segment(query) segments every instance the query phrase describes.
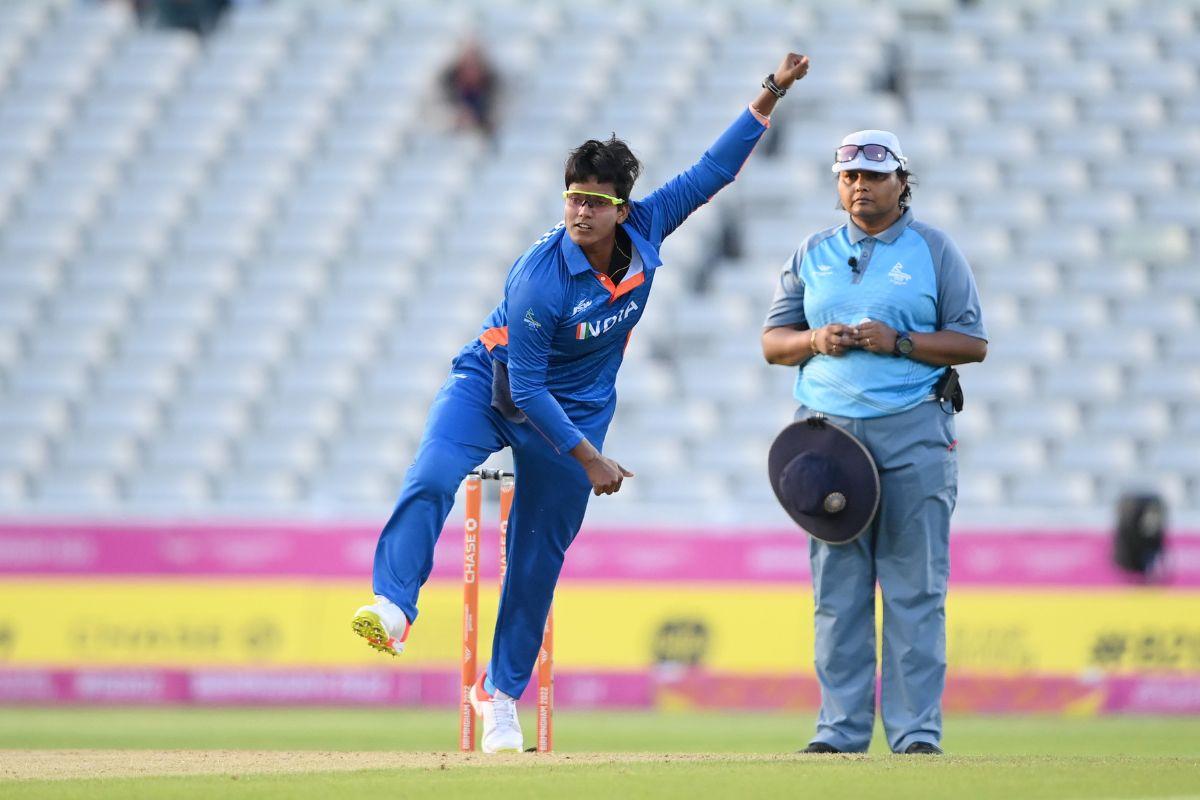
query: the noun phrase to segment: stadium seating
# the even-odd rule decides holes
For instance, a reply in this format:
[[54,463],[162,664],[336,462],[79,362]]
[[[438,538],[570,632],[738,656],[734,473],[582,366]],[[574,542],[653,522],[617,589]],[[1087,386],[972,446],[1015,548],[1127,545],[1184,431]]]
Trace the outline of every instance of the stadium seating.
[[[9,517],[138,517],[385,518],[450,359],[497,300],[511,261],[561,215],[559,166],[571,145],[616,131],[647,161],[638,195],[692,162],[746,101],[786,47],[811,53],[813,72],[780,106],[770,138],[731,188],[669,239],[653,304],[633,338],[618,386],[622,401],[606,450],[639,472],[628,491],[592,504],[596,523],[775,524],[784,520],[765,482],[765,452],[773,434],[791,419],[791,370],[762,364],[757,335],[779,269],[807,233],[840,221],[827,161],[840,135],[860,127],[895,128],[913,161],[916,215],[951,232],[973,263],[993,339],[987,363],[962,370],[968,408],[958,420],[962,480],[957,521],[962,526],[1107,525],[1125,488],[1155,486],[1169,496],[1174,520],[1200,525],[1200,110],[1196,102],[1200,3],[906,0],[902,3],[652,2],[586,9],[555,0],[533,7],[468,0],[422,4],[389,0],[238,2],[210,39],[139,27],[124,3],[32,0],[0,4],[0,514]],[[476,34],[504,76],[496,141],[453,130],[435,82],[466,35]]]

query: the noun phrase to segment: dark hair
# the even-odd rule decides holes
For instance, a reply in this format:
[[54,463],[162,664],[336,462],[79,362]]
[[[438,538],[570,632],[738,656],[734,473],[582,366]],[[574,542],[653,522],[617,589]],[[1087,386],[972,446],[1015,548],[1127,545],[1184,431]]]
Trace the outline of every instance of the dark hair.
[[899,197],[898,201],[899,207],[903,210],[908,210],[911,201],[912,187],[917,184],[915,178],[911,172],[899,167],[896,172],[899,178],[905,181],[905,187]]
[[607,141],[589,140],[570,152],[565,165],[565,188],[569,188],[572,183],[582,183],[593,180],[600,183],[612,183],[618,197],[627,201],[641,171],[642,166],[627,144],[613,134]]

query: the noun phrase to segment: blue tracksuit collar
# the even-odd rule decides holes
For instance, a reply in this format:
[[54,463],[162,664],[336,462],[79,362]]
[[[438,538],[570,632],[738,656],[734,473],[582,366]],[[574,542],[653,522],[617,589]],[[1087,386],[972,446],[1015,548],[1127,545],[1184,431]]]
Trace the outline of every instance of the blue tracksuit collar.
[[863,231],[850,219],[847,223],[848,238],[851,244],[857,244],[864,239],[873,238],[880,240],[887,244],[893,243],[903,232],[913,220],[911,209],[906,209],[898,220],[882,232],[873,236]]
[[[592,266],[580,247],[571,239],[568,233],[564,230],[562,238],[561,249],[569,271],[572,276],[592,270]],[[648,271],[660,266],[662,262],[656,249],[637,231],[635,227],[626,223],[620,223],[621,227],[629,236],[631,241],[641,255],[644,269]]]

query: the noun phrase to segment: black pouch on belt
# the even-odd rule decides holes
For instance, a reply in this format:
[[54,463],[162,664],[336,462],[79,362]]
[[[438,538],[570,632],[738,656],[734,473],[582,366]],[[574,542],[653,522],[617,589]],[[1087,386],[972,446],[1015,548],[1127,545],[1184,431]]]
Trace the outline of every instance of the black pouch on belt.
[[527,419],[526,415],[516,406],[512,399],[507,364],[493,357],[492,366],[493,377],[492,386],[491,407],[501,414],[508,421],[519,424],[524,423]]
[[943,374],[934,387],[934,392],[940,404],[944,404],[949,400],[955,413],[961,412],[964,404],[964,398],[958,372],[952,367],[947,367]]

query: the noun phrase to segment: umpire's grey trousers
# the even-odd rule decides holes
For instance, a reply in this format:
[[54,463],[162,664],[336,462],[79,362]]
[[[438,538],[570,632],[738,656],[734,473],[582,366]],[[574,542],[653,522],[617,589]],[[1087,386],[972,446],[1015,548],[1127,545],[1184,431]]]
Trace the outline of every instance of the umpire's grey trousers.
[[[881,715],[890,748],[899,753],[918,740],[940,745],[942,730],[941,700],[945,681],[945,601],[949,571],[949,523],[957,492],[957,458],[954,421],[936,402],[927,401],[908,411],[880,418],[855,419],[826,415],[827,419],[854,434],[869,449],[879,469],[881,482],[880,509],[870,529],[848,545],[828,545],[812,539],[810,547],[815,609],[815,664],[822,700],[814,742],[821,741],[848,753],[867,750],[874,725],[876,673],[875,583],[882,591]],[[816,412],[801,406],[795,419],[806,419]]]

